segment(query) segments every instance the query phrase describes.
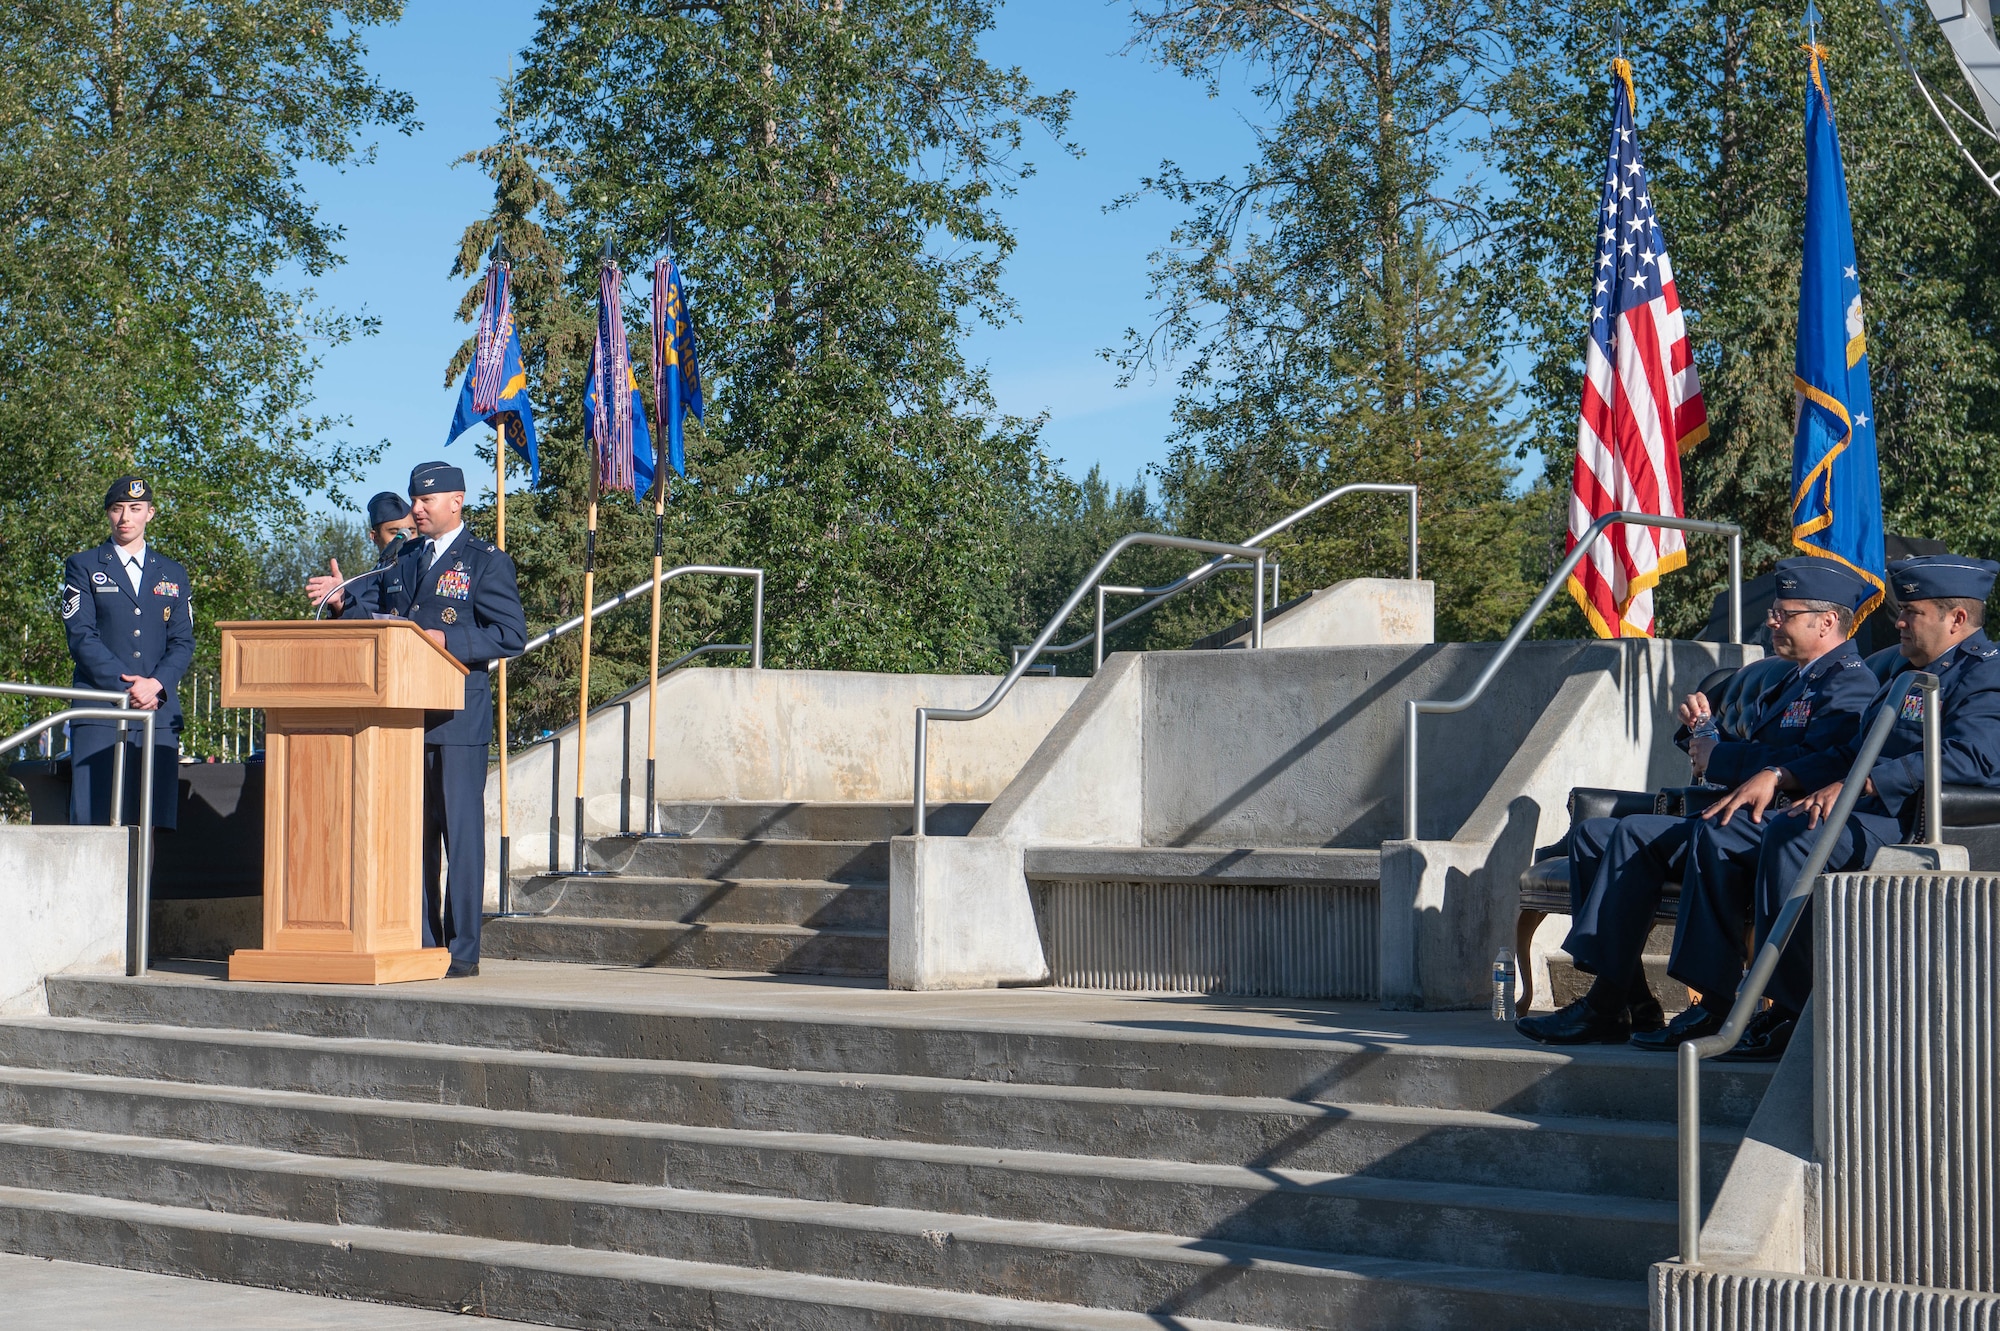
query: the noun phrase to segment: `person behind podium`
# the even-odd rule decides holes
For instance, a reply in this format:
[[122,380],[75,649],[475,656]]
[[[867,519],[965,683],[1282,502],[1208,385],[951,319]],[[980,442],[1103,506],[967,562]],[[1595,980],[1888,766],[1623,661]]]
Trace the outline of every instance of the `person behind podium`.
[[[396,492],[379,492],[367,504],[368,536],[377,551],[377,567],[392,563],[404,547],[415,540],[417,532],[409,503]],[[329,559],[329,573],[315,576],[307,580],[306,595],[316,608],[320,600],[346,581],[336,559]]]
[[519,654],[526,641],[525,616],[511,559],[496,546],[474,536],[462,523],[465,483],[461,469],[435,461],[413,471],[409,491],[413,520],[423,540],[404,549],[394,562],[329,599],[343,618],[402,617],[412,620],[467,668],[463,710],[428,713],[424,754],[424,946],[446,946],[452,954],[447,979],[478,975],[485,846],[484,790],[492,728],[492,705],[487,663]]
[[[183,566],[146,544],[145,529],[156,513],[151,486],[143,477],[123,476],[113,483],[103,503],[111,534],[104,543],[70,557],[65,563],[60,611],[74,668],[73,685],[127,694],[132,709],[154,712],[153,824],[155,828],[175,828],[178,797],[178,736],[184,723],[176,688],[192,662],[195,648],[190,580]],[[71,824],[108,823],[117,726],[111,722],[83,721],[71,723]],[[127,763],[121,822],[137,823],[144,725],[126,727]]]

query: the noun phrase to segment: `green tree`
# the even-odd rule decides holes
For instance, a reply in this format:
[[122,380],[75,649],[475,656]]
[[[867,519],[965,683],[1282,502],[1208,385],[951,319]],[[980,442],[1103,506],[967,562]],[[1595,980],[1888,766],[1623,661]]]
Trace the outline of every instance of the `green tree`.
[[[1181,360],[1174,454],[1160,472],[1168,510],[1182,532],[1239,539],[1345,480],[1414,481],[1422,488],[1423,572],[1438,581],[1439,632],[1446,637],[1493,637],[1527,596],[1522,577],[1535,534],[1509,493],[1517,438],[1507,419],[1509,387],[1495,360],[1503,322],[1479,296],[1470,261],[1484,256],[1485,200],[1471,183],[1453,187],[1446,178],[1474,123],[1490,110],[1496,71],[1507,61],[1508,13],[1499,1],[1339,6],[1256,0],[1164,0],[1137,8],[1139,35],[1164,62],[1213,86],[1232,61],[1249,65],[1274,122],[1259,132],[1259,156],[1238,179],[1194,180],[1169,163],[1143,186],[1192,210],[1153,259],[1157,324],[1130,333],[1119,359],[1128,376]],[[1348,500],[1349,507],[1288,533],[1276,546],[1295,588],[1361,575],[1395,575],[1407,561],[1401,511],[1387,501]],[[1221,585],[1174,614],[1208,623],[1248,612],[1248,590]]]
[[0,450],[9,459],[0,481],[0,615],[21,629],[0,644],[0,669],[7,677],[66,678],[66,653],[53,595],[64,555],[104,538],[98,499],[110,479],[128,467],[146,471],[163,498],[153,538],[190,566],[203,639],[214,620],[276,609],[261,586],[259,530],[298,521],[305,494],[334,486],[363,455],[332,438],[338,421],[312,413],[309,387],[319,347],[366,331],[366,323],[325,310],[291,275],[314,278],[338,263],[338,229],[322,219],[298,176],[304,163],[349,167],[369,160],[363,137],[377,126],[414,130],[412,100],[385,88],[363,69],[362,28],[397,18],[402,0],[19,0],[0,9]]
[[[674,484],[669,556],[757,563],[769,569],[768,658],[776,665],[881,669],[994,669],[1004,662],[995,614],[1011,578],[1007,532],[1037,457],[1031,426],[996,417],[983,374],[958,349],[969,319],[1007,317],[1000,267],[1013,243],[993,205],[1017,175],[1025,121],[1061,131],[1069,96],[1038,96],[1020,72],[992,68],[976,52],[993,10],[982,2],[775,0],[749,6],[595,0],[546,13],[514,90],[520,129],[505,138],[546,187],[508,189],[504,152],[487,164],[502,179],[496,218],[532,215],[568,264],[547,307],[591,317],[600,245],[608,235],[637,270],[672,240],[689,283],[705,371],[706,428],[690,430],[690,477]],[[522,535],[524,581],[545,549],[543,570],[573,589],[587,475],[580,404],[585,344],[535,351],[547,488]],[[619,499],[605,507],[599,577],[611,585],[649,568],[651,513]],[[644,672],[643,622],[628,640],[609,628],[607,689]],[[628,300],[636,349],[649,345],[643,292]],[[485,241],[469,232],[461,272]],[[547,317],[523,298],[524,326]]]
[[[1798,15],[1733,0],[1648,0],[1626,14],[1647,168],[1673,263],[1711,423],[1711,438],[1682,459],[1688,513],[1743,523],[1749,572],[1792,553],[1789,514],[1792,384],[1804,196],[1803,111],[1807,74]],[[1997,204],[1961,164],[1900,66],[1875,0],[1827,0],[1820,40],[1830,47],[1829,80],[1844,157],[1862,286],[1887,525],[1891,531],[1944,539],[1979,554],[2000,550],[2000,453],[1995,436],[2000,370],[1993,339],[2000,264],[1990,240]],[[1513,192],[1496,210],[1497,248],[1514,260],[1491,271],[1493,293],[1515,311],[1530,358],[1531,442],[1544,455],[1550,492],[1566,492],[1573,463],[1583,323],[1606,114],[1612,5],[1586,0],[1537,9],[1525,59],[1503,86],[1506,113],[1489,145]],[[1664,579],[1657,603],[1664,628],[1685,636],[1702,623],[1727,571],[1720,542],[1691,539],[1689,572]],[[1933,86],[1957,87],[1961,77],[1923,8],[1894,4],[1916,60]]]

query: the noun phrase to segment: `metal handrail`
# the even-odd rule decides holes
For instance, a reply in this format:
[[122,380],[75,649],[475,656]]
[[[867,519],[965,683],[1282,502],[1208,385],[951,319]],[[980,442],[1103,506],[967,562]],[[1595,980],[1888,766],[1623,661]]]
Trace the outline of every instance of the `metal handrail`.
[[[19,746],[45,732],[73,720],[101,720],[118,722],[120,735],[114,760],[112,825],[118,827],[122,802],[123,727],[136,721],[144,726],[144,742],[142,756],[139,841],[132,863],[137,867],[128,875],[127,976],[143,975],[148,948],[151,861],[152,855],[155,711],[124,708],[67,708],[0,740],[0,752]],[[40,690],[46,686],[16,685],[5,688],[9,692]],[[50,693],[34,692],[29,696],[71,696],[61,692]]]
[[[1861,796],[1866,779],[1900,714],[1900,703],[1882,706],[1842,784],[1841,792],[1737,994],[1724,1025],[1716,1034],[1680,1044],[1678,1056],[1679,1126],[1678,1130],[1680,1261],[1691,1266],[1700,1262],[1701,1193],[1700,1126],[1700,1062],[1734,1047],[1762,999],[1782,953],[1810,903],[1816,882],[1833,850],[1834,843]],[[1921,671],[1905,676],[1904,698],[1912,686],[1924,692],[1925,813],[1930,844],[1941,845],[1940,717],[1939,676]]]
[[[110,703],[122,710],[130,711],[130,694],[120,691],[86,689],[68,686],[54,686],[23,683],[0,682],[0,695],[55,698]],[[113,755],[111,826],[122,826],[122,798],[125,758],[123,741],[125,726],[122,722],[118,727],[120,741]],[[0,746],[0,752],[14,745]]]
[[[1349,483],[1330,491],[1245,540],[1244,547],[1261,547],[1272,537],[1284,531],[1339,498],[1351,493],[1405,493],[1409,501],[1409,578],[1414,581],[1418,576],[1418,488],[1415,484],[1393,483]],[[1224,559],[1218,558],[1198,567],[1183,577],[1161,587],[1143,589],[1153,599],[1107,624],[1098,616],[1099,627],[1069,644],[1043,647],[1038,652],[1031,648],[1015,647],[1014,653],[1030,652],[1031,656],[1064,654],[1074,651],[1148,613],[1181,592],[1229,568]],[[1260,577],[1258,591],[1261,596],[1263,583]]]
[[913,832],[919,836],[926,835],[927,728],[929,720],[973,721],[986,716],[999,704],[1088,592],[1101,579],[1113,561],[1128,548],[1140,544],[1229,555],[1253,561],[1258,592],[1253,598],[1252,648],[1262,648],[1264,622],[1262,592],[1264,584],[1265,552],[1260,548],[1154,533],[1131,533],[1119,538],[1075,588],[1025,653],[1019,654],[1002,680],[982,703],[972,709],[916,708],[915,713]]
[[[662,572],[656,580],[663,585],[681,576],[702,575],[748,577],[754,579],[753,641],[749,649],[753,654],[752,669],[762,669],[765,570],[755,568],[696,564],[679,566]],[[585,618],[579,615],[527,641],[515,659],[534,651],[580,628]],[[591,618],[596,618],[643,594],[650,593],[656,579],[649,578],[641,583],[592,607]],[[497,668],[497,662],[488,662],[489,673]]]
[[[1068,654],[1102,639],[1104,634],[1113,631],[1127,622],[1128,615],[1067,644],[1052,645],[1043,649],[1039,656],[1046,657]],[[1188,580],[1184,578],[1156,587],[1129,587],[1100,584],[1099,589],[1103,594],[1156,596],[1171,595]],[[1251,570],[1255,565],[1238,561],[1228,561],[1217,566],[1213,572],[1220,573]],[[1025,644],[1010,647],[1010,661],[1018,659],[1030,649]],[[1268,567],[1275,590],[1280,565],[1273,560]],[[1102,595],[1097,610],[1097,618],[1101,625],[1103,618]],[[1276,609],[1278,601],[1275,591],[1269,607]],[[1101,655],[1097,663],[1101,667]]]
[[1573,547],[1466,694],[1455,700],[1406,700],[1404,783],[1404,840],[1418,840],[1418,717],[1422,714],[1452,714],[1466,709],[1476,702],[1599,536],[1609,527],[1619,523],[1725,535],[1729,538],[1729,641],[1740,644],[1742,637],[1741,588],[1741,528],[1734,524],[1632,512],[1614,512],[1597,519]]

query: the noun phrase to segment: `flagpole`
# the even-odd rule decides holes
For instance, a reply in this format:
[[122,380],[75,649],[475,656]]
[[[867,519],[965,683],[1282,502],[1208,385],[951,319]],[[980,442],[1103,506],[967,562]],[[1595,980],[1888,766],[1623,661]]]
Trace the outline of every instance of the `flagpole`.
[[592,615],[594,592],[594,564],[600,481],[597,448],[590,448],[590,484],[584,560],[583,611],[575,794],[574,798],[573,871],[583,873],[586,746],[592,637]]
[[657,706],[659,678],[659,655],[661,632],[661,582],[663,567],[664,506],[666,486],[666,468],[658,457],[656,448],[655,534],[651,604],[652,617],[649,672],[647,744],[645,794],[646,804],[645,831],[648,836],[656,833],[657,809],[655,801],[656,752],[658,731]]
[[[498,913],[503,916],[511,913],[510,850],[508,790],[509,739],[507,659],[503,656],[497,667],[497,702],[499,821],[499,868]],[[506,431],[504,415],[496,418],[496,544],[503,553],[506,548],[505,474],[506,466]]]

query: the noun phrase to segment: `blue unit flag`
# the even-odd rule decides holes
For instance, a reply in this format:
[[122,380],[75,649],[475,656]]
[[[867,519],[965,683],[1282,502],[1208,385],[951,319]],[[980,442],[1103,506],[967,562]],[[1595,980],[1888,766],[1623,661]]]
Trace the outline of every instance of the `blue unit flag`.
[[653,325],[653,368],[656,406],[665,425],[669,463],[677,475],[686,475],[683,441],[683,419],[686,414],[703,417],[703,400],[692,319],[678,267],[669,257],[657,260],[654,272]]
[[1875,590],[1857,613],[1857,623],[1881,603],[1886,571],[1880,485],[1860,287],[1844,173],[1824,67],[1825,47],[1809,45],[1810,74],[1805,119],[1807,190],[1795,372],[1797,403],[1794,434],[1792,519],[1794,545],[1807,554],[1839,560],[1864,578]]
[[503,416],[515,417],[517,427],[507,432],[510,442],[530,468],[530,486],[539,485],[539,460],[533,413],[527,391],[527,379],[518,330],[511,309],[509,267],[503,263],[492,263],[487,270],[486,285],[473,360],[468,367],[457,408],[448,433],[447,445],[477,422],[495,426]]

